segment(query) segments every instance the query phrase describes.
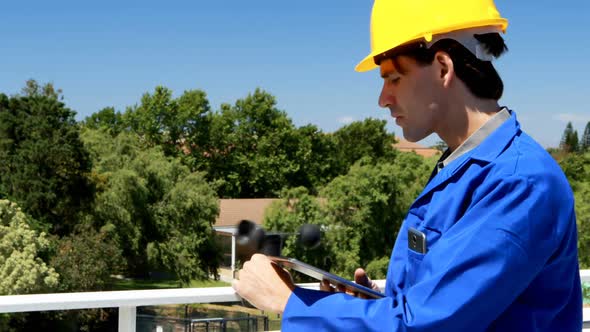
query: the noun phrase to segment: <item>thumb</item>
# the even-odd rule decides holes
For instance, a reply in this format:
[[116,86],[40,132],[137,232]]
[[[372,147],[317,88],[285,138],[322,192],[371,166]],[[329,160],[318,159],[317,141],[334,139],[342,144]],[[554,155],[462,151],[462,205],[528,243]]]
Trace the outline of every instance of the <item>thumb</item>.
[[356,268],[354,275],[354,279],[356,283],[367,287],[371,287],[371,281],[368,277],[364,269],[360,268],[358,268],[357,270]]

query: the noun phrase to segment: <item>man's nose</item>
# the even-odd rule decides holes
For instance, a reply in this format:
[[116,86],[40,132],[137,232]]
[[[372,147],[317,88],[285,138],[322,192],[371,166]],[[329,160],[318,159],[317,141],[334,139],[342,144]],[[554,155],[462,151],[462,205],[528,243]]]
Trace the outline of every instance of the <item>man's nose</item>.
[[384,84],[381,91],[378,102],[378,105],[383,108],[395,107],[397,103],[396,100],[393,89],[390,86],[389,88],[385,82]]

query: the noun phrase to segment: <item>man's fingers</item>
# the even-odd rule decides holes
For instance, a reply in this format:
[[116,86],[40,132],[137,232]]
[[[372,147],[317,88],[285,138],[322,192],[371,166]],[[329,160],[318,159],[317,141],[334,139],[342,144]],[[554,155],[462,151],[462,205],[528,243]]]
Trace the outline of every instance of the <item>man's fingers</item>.
[[[357,268],[354,274],[354,278],[356,283],[372,289],[377,291],[381,291],[377,284],[368,277],[364,269],[360,268]],[[358,294],[360,298],[369,298],[369,297],[362,294]]]
[[320,289],[321,291],[332,292],[337,292],[335,291],[343,292],[344,290],[345,289],[340,289],[340,287],[337,288],[331,284],[329,280],[325,280],[325,279],[320,282]]
[[327,280],[322,280],[320,283],[320,289],[321,291],[325,291],[327,292],[331,291],[331,286],[329,281]]
[[265,255],[252,255],[252,259],[244,263],[243,267],[239,272],[239,279],[232,281],[232,287],[240,297],[246,300],[256,307],[262,310],[280,313],[284,310],[289,297],[295,287],[288,272],[278,265],[274,263]]
[[372,283],[370,279],[368,277],[366,273],[363,268],[357,268],[354,274],[354,278],[356,283],[364,286],[372,288]]

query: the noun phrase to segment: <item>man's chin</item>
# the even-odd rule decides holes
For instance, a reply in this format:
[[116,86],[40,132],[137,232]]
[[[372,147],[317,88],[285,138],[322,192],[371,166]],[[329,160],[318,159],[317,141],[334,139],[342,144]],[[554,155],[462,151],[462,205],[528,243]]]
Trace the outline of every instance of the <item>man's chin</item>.
[[415,143],[422,140],[430,135],[430,133],[420,133],[410,132],[404,128],[403,129],[403,135],[405,140],[409,142]]

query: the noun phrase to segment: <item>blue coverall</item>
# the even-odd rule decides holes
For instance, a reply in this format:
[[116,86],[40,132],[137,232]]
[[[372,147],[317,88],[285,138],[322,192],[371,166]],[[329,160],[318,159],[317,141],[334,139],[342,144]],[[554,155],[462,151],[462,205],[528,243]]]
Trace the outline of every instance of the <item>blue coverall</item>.
[[[567,180],[558,165],[544,149],[520,129],[513,112],[510,117],[475,148],[456,159],[432,178],[410,208],[396,240],[387,274],[385,298],[377,300],[360,299],[341,293],[332,293],[296,288],[289,299],[282,318],[282,331],[516,331],[520,332],[539,331],[581,332],[582,303],[577,251],[577,237],[573,195]],[[410,226],[426,234],[427,254],[421,254],[409,248],[407,231]]]

